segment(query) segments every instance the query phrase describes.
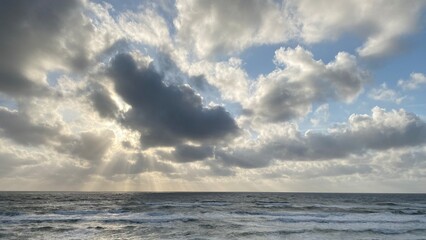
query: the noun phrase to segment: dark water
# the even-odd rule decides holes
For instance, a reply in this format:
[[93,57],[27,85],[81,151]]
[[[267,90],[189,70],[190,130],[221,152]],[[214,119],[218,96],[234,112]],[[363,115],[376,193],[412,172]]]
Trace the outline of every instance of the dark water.
[[118,193],[44,192],[0,192],[0,238],[9,239],[221,239],[426,239],[426,195],[376,194],[333,194],[303,193]]

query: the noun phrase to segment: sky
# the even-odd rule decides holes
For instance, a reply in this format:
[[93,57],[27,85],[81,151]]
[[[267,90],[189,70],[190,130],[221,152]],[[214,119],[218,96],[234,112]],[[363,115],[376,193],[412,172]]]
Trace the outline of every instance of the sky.
[[280,191],[303,192],[425,192],[426,176],[426,1],[384,0],[243,0],[109,1],[3,0],[0,7],[0,190],[111,191]]

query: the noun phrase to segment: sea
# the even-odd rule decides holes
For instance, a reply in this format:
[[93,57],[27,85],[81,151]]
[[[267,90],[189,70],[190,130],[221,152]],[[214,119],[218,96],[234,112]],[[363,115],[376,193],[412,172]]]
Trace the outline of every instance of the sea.
[[187,193],[179,192],[163,193],[129,192],[0,192],[0,238],[5,239],[185,239],[426,239],[426,194],[352,194],[330,193],[220,193],[216,192],[200,193]]

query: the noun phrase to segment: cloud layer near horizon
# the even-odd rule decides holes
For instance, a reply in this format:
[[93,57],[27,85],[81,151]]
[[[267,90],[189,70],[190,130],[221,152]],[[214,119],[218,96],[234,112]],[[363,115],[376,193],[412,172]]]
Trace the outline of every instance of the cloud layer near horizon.
[[[410,6],[402,1],[341,2],[337,1],[205,1],[145,2],[136,8],[126,8],[101,1],[35,1],[5,1],[0,4],[0,51],[0,180],[0,189],[21,190],[45,189],[77,190],[257,190],[250,182],[259,181],[260,190],[309,190],[312,179],[316,179],[320,191],[345,189],[347,183],[335,184],[343,179],[373,184],[359,189],[368,191],[397,178],[404,187],[410,182],[424,182],[426,175],[426,125],[423,112],[417,113],[404,108],[405,101],[414,101],[409,93],[424,88],[425,78],[420,68],[394,79],[394,83],[376,83],[377,68],[404,53],[406,37],[416,35],[426,4],[422,1],[412,1]],[[256,53],[255,48],[277,46],[271,59],[272,68],[257,76],[248,74],[245,56]],[[316,55],[316,45],[349,37],[359,38],[359,45],[353,49],[340,49],[325,60]],[[370,104],[370,100],[379,103],[394,103],[400,107],[396,110]],[[368,112],[359,110],[361,105],[368,105]],[[389,191],[404,191],[402,187],[395,187]],[[290,188],[280,189],[283,183],[289,184]],[[339,115],[340,121],[332,121],[334,115]],[[120,189],[125,182],[127,189]],[[410,191],[419,191],[414,186]]]

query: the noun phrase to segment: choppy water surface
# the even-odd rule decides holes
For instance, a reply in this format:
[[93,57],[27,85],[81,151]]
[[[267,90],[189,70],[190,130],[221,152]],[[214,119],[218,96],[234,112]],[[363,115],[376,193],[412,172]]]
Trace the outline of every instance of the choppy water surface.
[[0,192],[0,238],[9,239],[165,239],[426,239],[426,195],[378,194],[333,194],[303,193],[108,193],[56,192]]

